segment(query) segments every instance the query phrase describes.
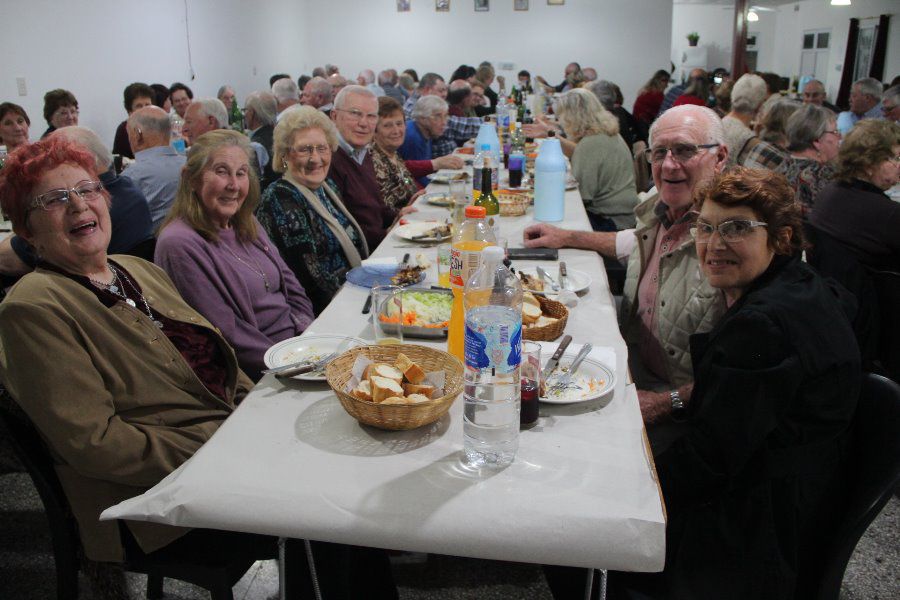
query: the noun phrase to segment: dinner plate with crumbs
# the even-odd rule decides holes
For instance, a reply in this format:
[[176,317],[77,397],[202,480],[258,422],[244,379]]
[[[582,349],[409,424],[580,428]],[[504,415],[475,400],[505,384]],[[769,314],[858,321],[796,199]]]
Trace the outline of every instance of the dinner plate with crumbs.
[[[538,276],[536,268],[532,267],[524,267],[515,269],[525,277],[520,276],[523,286],[526,290],[547,293],[554,293],[549,282]],[[586,273],[582,271],[569,268],[567,272],[566,288],[572,292],[579,293],[586,291],[592,283],[592,278]],[[547,268],[548,273],[558,284],[559,280],[557,268]]]
[[397,226],[393,231],[394,236],[402,240],[416,242],[427,243],[445,241],[451,239],[451,231],[449,225],[435,221],[427,222],[411,222],[404,225]]
[[448,183],[452,180],[469,180],[470,176],[469,172],[461,170],[441,170],[428,176],[431,182],[438,183]]
[[561,366],[554,371],[546,382],[545,388],[545,395],[540,397],[540,401],[551,404],[571,404],[595,400],[604,396],[613,391],[615,387],[615,375],[612,369],[592,358],[585,358],[569,385],[562,389],[551,391],[552,387],[566,372],[575,358],[575,354],[566,353],[560,362]]
[[[264,355],[264,362],[267,368],[273,368],[305,361],[313,362],[321,359],[334,352],[343,352],[351,348],[368,345],[364,340],[352,336],[317,334],[310,334],[287,339],[272,346]],[[294,376],[293,379],[305,381],[326,381],[324,371],[324,364],[320,370],[310,372]]]
[[447,193],[429,193],[424,195],[423,198],[425,202],[431,205],[442,207],[451,207],[453,204],[453,198]]

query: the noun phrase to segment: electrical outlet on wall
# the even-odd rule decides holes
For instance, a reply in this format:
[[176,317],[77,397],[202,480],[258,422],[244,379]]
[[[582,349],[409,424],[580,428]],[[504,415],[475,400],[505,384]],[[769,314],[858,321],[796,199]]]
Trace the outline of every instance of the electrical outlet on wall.
[[498,61],[497,66],[499,71],[513,71],[516,65],[512,62],[506,62]]
[[24,77],[17,77],[16,80],[18,91],[18,96],[26,96],[27,92],[26,81]]

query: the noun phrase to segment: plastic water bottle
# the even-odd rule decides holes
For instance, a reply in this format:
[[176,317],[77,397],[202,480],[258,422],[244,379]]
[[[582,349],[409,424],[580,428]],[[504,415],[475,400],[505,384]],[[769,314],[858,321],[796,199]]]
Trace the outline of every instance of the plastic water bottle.
[[504,250],[496,245],[483,249],[482,265],[468,281],[464,290],[465,327],[464,450],[466,461],[472,467],[502,467],[514,461],[518,446],[520,399],[520,375],[522,320],[521,313],[523,292],[520,282],[503,264]]
[[186,154],[186,142],[182,134],[183,121],[177,113],[173,112],[170,117],[171,125],[171,132],[170,145],[180,154]]
[[546,140],[541,145],[535,163],[534,190],[534,217],[537,221],[550,222],[562,221],[564,217],[564,200],[566,176],[566,163],[559,141],[551,130]]
[[465,284],[481,265],[481,253],[486,247],[497,244],[495,234],[485,221],[486,213],[484,207],[470,205],[465,207],[465,220],[455,233],[451,244],[450,279],[453,300],[448,328],[448,352],[463,361],[464,357],[465,313],[463,298]]
[[[495,167],[500,165],[503,157],[502,150],[496,128],[487,120],[480,125],[478,134],[475,143],[475,149],[481,149],[485,143],[489,146],[494,161],[493,163]],[[492,180],[493,189],[497,189],[499,181]]]

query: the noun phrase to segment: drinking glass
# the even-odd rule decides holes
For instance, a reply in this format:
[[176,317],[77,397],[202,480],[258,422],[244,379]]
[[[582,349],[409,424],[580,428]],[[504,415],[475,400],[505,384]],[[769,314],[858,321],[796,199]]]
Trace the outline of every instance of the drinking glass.
[[541,345],[535,342],[523,341],[521,355],[521,395],[520,428],[530,428],[537,422],[539,414],[539,396],[541,385]]
[[437,247],[437,254],[436,265],[438,277],[438,286],[445,288],[450,288],[450,262],[451,248],[449,244],[443,244]]
[[450,193],[452,225],[455,232],[465,219],[464,214],[465,206],[469,204],[468,197],[468,182],[465,180],[451,180],[449,183]]
[[375,343],[380,345],[399,344],[403,342],[403,334],[401,325],[403,321],[402,296],[403,288],[391,285],[375,286],[371,289],[372,301],[372,315]]

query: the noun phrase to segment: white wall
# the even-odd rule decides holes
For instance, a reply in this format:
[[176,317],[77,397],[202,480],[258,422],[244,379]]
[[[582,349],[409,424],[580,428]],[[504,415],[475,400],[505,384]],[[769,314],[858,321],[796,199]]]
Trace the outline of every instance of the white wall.
[[[213,96],[222,83],[232,84],[241,99],[253,90],[268,88],[268,76],[277,71],[299,72],[298,64],[306,49],[302,23],[306,22],[304,7],[294,0],[189,0],[188,14],[195,79],[190,80],[183,0],[158,0],[152,3],[135,0],[86,0],[75,2],[44,0],[4,0],[3,17],[0,21],[0,37],[3,41],[2,71],[0,75],[0,100],[22,104],[31,118],[31,139],[37,139],[47,126],[43,116],[43,93],[58,87],[70,90],[80,102],[80,124],[91,128],[111,146],[116,126],[126,117],[121,91],[132,81],[169,84],[179,80],[189,85],[197,96]],[[16,77],[26,78],[27,96],[18,96]]]
[[625,97],[625,105],[630,107],[638,90],[657,69],[668,67],[671,27],[671,3],[664,0],[569,0],[562,6],[548,6],[544,0],[531,0],[529,11],[513,11],[513,0],[492,0],[489,12],[475,12],[473,0],[452,0],[448,13],[436,13],[433,0],[413,0],[410,13],[396,13],[396,0],[306,0],[311,19],[307,32],[309,48],[305,71],[328,62],[337,64],[345,76],[355,77],[361,69],[414,68],[421,74],[432,70],[447,78],[459,64],[478,65],[482,60],[514,62],[514,71],[497,72],[511,80],[522,67],[554,84],[561,81],[565,65],[572,61],[596,68],[600,77],[618,83]]
[[698,46],[707,48],[708,56],[707,70],[712,70],[719,67],[731,70],[731,65],[734,10],[733,6],[685,4],[674,4],[672,16],[672,37],[670,51],[671,60],[677,68],[682,60],[683,53],[688,44],[686,37],[688,33],[696,32],[700,35]]
[[850,18],[877,17],[882,14],[891,15],[884,79],[887,83],[900,72],[900,2],[896,0],[853,0],[852,6],[833,6],[820,0],[803,0],[798,3],[799,10],[795,12],[794,5],[779,7],[777,33],[778,47],[775,70],[785,76],[796,77],[799,72],[803,30],[831,29],[830,53],[827,79],[825,83],[829,100],[834,102],[839,88],[846,49]]

